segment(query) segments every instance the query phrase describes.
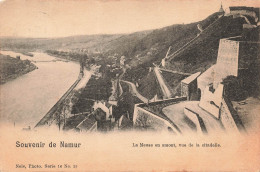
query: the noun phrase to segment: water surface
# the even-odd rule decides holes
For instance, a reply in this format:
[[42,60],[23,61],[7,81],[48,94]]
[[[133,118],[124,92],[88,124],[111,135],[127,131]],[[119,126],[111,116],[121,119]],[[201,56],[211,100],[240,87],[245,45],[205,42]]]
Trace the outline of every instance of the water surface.
[[1,54],[9,55],[13,57],[20,55],[22,60],[26,59],[34,61],[33,63],[38,67],[38,69],[19,77],[0,86],[0,122],[8,122],[13,125],[15,123],[16,125],[20,124],[25,127],[29,126],[33,127],[49,110],[69,88],[73,84],[77,78],[79,73],[79,64],[74,62],[54,61],[52,60],[58,60],[56,57],[50,56],[44,53],[33,53],[34,57],[27,56],[17,53],[9,51],[1,51]]

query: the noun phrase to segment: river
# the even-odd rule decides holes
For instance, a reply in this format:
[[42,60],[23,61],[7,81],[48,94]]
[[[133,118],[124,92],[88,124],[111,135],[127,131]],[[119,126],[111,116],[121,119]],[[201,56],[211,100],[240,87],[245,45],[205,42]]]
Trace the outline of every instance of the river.
[[8,124],[25,127],[29,126],[33,127],[49,110],[69,88],[76,80],[78,77],[80,68],[78,63],[73,62],[57,61],[51,61],[53,60],[57,60],[57,58],[44,53],[35,52],[33,57],[27,56],[17,53],[10,51],[1,51],[1,54],[8,55],[15,57],[19,54],[22,60],[27,59],[33,61],[38,68],[38,69],[19,77],[4,84],[0,86],[0,119],[1,123]]

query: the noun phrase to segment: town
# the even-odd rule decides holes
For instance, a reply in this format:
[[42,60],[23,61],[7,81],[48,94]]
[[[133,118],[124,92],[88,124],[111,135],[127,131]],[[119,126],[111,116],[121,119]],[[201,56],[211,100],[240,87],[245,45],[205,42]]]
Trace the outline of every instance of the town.
[[[260,67],[259,54],[260,47],[259,36],[259,8],[242,6],[232,6],[224,9],[221,3],[220,9],[202,21],[196,23],[175,25],[158,30],[135,33],[126,36],[118,35],[111,36],[107,35],[97,39],[102,39],[105,43],[95,47],[89,48],[80,47],[66,48],[67,45],[62,44],[64,48],[51,49],[49,45],[43,48],[45,52],[60,59],[79,62],[80,71],[77,79],[67,91],[33,128],[35,130],[42,128],[56,127],[60,131],[70,131],[83,133],[100,132],[139,131],[165,131],[175,135],[183,135],[192,133],[199,134],[230,133],[245,133],[250,132],[255,124],[256,113],[259,108],[259,71]],[[110,49],[104,50],[108,43],[106,41],[112,44]],[[127,43],[121,44],[123,39],[132,40]],[[2,47],[8,50],[8,41]],[[161,45],[158,40],[163,41]],[[171,33],[175,33],[175,37]]]
[[[251,7],[230,7],[229,12],[225,12],[221,4],[220,10],[211,16],[212,20],[208,26],[204,28],[199,24],[197,26],[199,33],[187,43],[173,53],[170,46],[165,56],[160,63],[154,63],[149,68],[147,76],[140,80],[131,79],[126,81],[130,64],[126,63],[126,58],[124,55],[117,59],[117,54],[107,57],[115,63],[98,63],[97,59],[86,61],[87,55],[82,52],[80,62],[81,66],[80,79],[67,96],[61,101],[66,103],[60,104],[47,118],[39,122],[36,127],[47,125],[58,125],[60,129],[67,131],[71,130],[79,132],[91,132],[100,131],[104,132],[124,130],[136,130],[143,131],[145,130],[160,131],[164,130],[177,135],[189,133],[206,134],[221,132],[246,132],[249,127],[247,123],[243,120],[245,115],[252,116],[248,107],[259,105],[259,99],[253,97],[259,89],[259,44],[258,37],[254,36],[255,32],[259,32],[259,9]],[[192,51],[191,48],[196,44],[206,39],[215,27],[222,27],[223,22],[236,22],[236,24],[231,32],[238,32],[239,34],[219,39],[218,54],[217,52],[216,63],[203,70],[195,72],[178,71],[171,68],[171,64],[175,61],[179,61],[178,56],[180,53]],[[76,88],[79,83],[84,81],[84,69],[92,70],[92,75],[85,88]],[[148,92],[142,91],[143,89],[152,90]],[[147,82],[144,87],[144,82]]]

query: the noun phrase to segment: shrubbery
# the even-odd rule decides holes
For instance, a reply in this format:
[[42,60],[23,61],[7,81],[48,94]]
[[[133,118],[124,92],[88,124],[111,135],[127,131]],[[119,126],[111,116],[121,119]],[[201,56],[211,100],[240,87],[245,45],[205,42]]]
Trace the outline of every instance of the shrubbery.
[[242,83],[243,82],[236,77],[234,76],[227,76],[227,77],[223,79],[224,91],[225,96],[226,96],[232,101],[240,101],[246,99],[248,95],[247,91],[243,88]]

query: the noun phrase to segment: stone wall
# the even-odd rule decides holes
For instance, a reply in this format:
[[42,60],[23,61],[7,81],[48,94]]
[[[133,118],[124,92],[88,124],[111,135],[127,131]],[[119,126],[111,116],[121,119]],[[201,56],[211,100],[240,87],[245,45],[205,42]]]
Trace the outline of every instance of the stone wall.
[[[164,131],[170,131],[176,134],[180,134],[180,132],[166,119],[162,117],[161,116],[151,112],[146,109],[147,108],[147,104],[136,104],[135,107],[133,118],[133,120],[134,128],[142,130]],[[163,106],[164,108],[163,103],[169,104],[168,103],[182,100],[182,101],[186,100],[186,97],[181,97],[183,98],[172,99],[163,101],[153,102],[151,104],[162,106]]]
[[183,97],[187,97],[188,100],[189,92],[189,85],[185,83],[181,82],[181,96]]
[[214,88],[217,88],[218,84],[227,76],[231,75],[236,76],[238,76],[238,64],[239,46],[239,42],[237,41],[229,40],[225,39],[221,39],[219,45],[217,61],[217,63],[215,67],[215,73],[214,84]]
[[197,79],[188,84],[181,82],[181,96],[183,97],[187,97],[187,100],[198,100],[198,94]]
[[244,10],[231,10],[230,13],[232,15],[239,15],[237,14],[241,15],[245,15],[253,17],[258,19],[258,17],[257,17],[255,12],[254,11]]
[[170,126],[166,124],[164,120],[156,117],[151,113],[141,108],[138,108],[137,111],[136,117],[134,123],[134,127],[138,129],[145,130],[152,130],[156,131],[167,130]]
[[226,100],[222,99],[222,103],[220,109],[220,119],[224,127],[227,132],[237,132],[239,131],[234,120],[230,111],[229,110],[228,106],[225,101]]
[[220,119],[223,125],[227,132],[244,132],[246,131],[244,125],[238,115],[236,111],[237,110],[234,110],[233,106],[230,100],[224,96],[221,103],[220,112]]

